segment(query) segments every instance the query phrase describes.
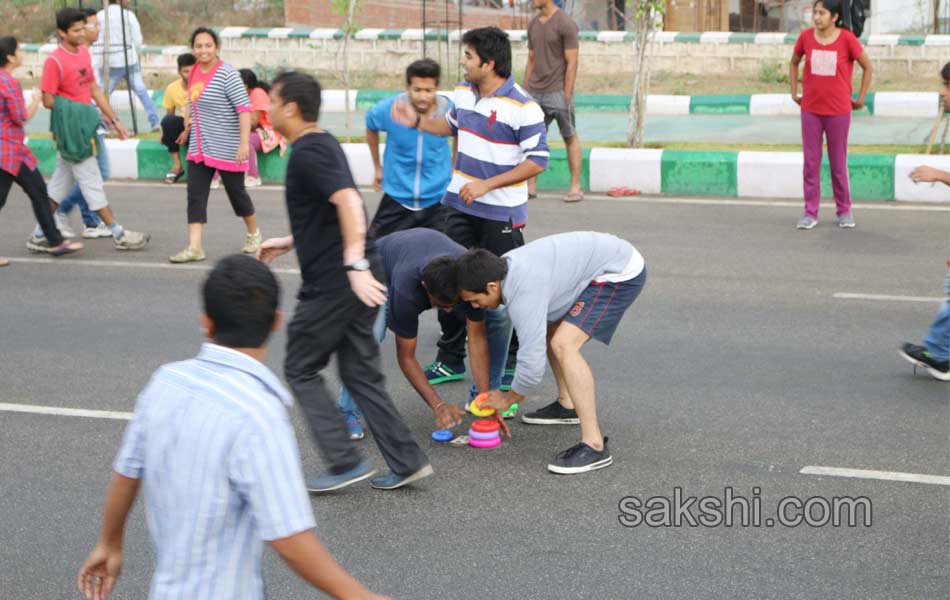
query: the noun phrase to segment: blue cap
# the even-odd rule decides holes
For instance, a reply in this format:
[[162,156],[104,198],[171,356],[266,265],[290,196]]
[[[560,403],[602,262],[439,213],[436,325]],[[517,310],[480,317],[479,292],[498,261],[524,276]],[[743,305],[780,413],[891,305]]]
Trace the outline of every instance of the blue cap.
[[454,438],[454,434],[449,430],[440,429],[433,432],[431,436],[433,440],[440,442],[446,442],[451,440]]

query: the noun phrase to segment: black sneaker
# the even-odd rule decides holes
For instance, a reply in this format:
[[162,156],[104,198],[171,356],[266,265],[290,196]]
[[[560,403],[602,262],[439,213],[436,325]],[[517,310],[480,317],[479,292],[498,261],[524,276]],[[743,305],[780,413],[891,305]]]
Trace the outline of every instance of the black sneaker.
[[924,347],[906,342],[899,351],[899,355],[915,366],[915,372],[917,366],[926,368],[933,377],[942,381],[950,381],[950,361],[941,361],[934,359]]
[[579,419],[575,410],[565,408],[557,401],[554,402],[536,411],[523,414],[522,419],[523,423],[537,425],[575,425],[580,423]]
[[548,470],[554,473],[563,474],[578,474],[604,468],[612,464],[612,458],[608,449],[608,438],[604,436],[604,447],[603,451],[597,451],[584,443],[580,443],[558,454],[552,463],[548,464]]

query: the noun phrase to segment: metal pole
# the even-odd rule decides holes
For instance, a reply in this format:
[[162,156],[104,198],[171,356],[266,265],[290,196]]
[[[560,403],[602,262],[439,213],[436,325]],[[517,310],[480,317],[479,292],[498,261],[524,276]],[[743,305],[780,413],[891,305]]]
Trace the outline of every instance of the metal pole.
[[128,90],[128,95],[130,108],[132,115],[132,122],[134,135],[138,135],[137,118],[134,104],[130,71],[128,57],[128,46],[125,23],[123,0],[119,0],[118,4],[119,8],[122,33],[123,53],[125,69],[125,77]]
[[105,15],[104,22],[104,29],[103,50],[100,59],[102,67],[102,81],[107,94],[110,86],[110,65],[109,56],[111,48],[110,43],[110,31],[108,15],[108,0],[102,0],[103,14]]

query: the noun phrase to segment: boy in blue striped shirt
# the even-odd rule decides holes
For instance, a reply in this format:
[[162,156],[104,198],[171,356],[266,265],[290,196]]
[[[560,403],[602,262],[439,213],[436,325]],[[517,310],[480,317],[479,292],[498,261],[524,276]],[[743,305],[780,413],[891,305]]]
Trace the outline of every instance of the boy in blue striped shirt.
[[268,335],[280,326],[278,283],[268,267],[251,257],[236,255],[223,259],[210,274],[203,288],[205,313],[201,322],[209,340],[194,359],[165,365],[156,372],[140,396],[117,458],[105,505],[100,538],[79,572],[78,585],[87,598],[104,598],[112,592],[121,569],[124,525],[142,484],[149,527],[156,550],[156,569],[148,595],[151,600],[178,598],[197,600],[222,598],[256,600],[265,598],[261,571],[262,541],[267,541],[301,578],[334,598],[378,598],[343,570],[313,534],[315,524],[289,415],[291,397],[275,375],[263,363]]

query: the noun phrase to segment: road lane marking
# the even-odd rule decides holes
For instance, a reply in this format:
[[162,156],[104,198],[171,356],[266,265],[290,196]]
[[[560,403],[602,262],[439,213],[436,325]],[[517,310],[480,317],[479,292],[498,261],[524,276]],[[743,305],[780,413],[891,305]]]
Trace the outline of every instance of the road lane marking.
[[801,474],[864,479],[917,483],[950,486],[950,477],[933,475],[898,472],[842,468],[819,466],[807,466],[800,470]]
[[134,413],[128,412],[93,410],[35,405],[8,403],[0,403],[0,412],[11,412],[74,417],[119,420],[130,420]]
[[[214,264],[175,264],[164,262],[159,263],[149,262],[80,259],[68,257],[66,258],[10,258],[10,263],[38,264],[42,265],[91,266],[103,268],[107,267],[126,268],[138,268],[164,270],[209,272],[214,268]],[[300,275],[299,269],[287,268],[272,268],[273,273],[291,275]]]
[[834,298],[839,299],[867,300],[878,301],[913,302],[929,303],[940,302],[945,299],[941,297],[909,296],[897,295],[870,294],[858,293],[848,293],[840,292],[832,294]]

